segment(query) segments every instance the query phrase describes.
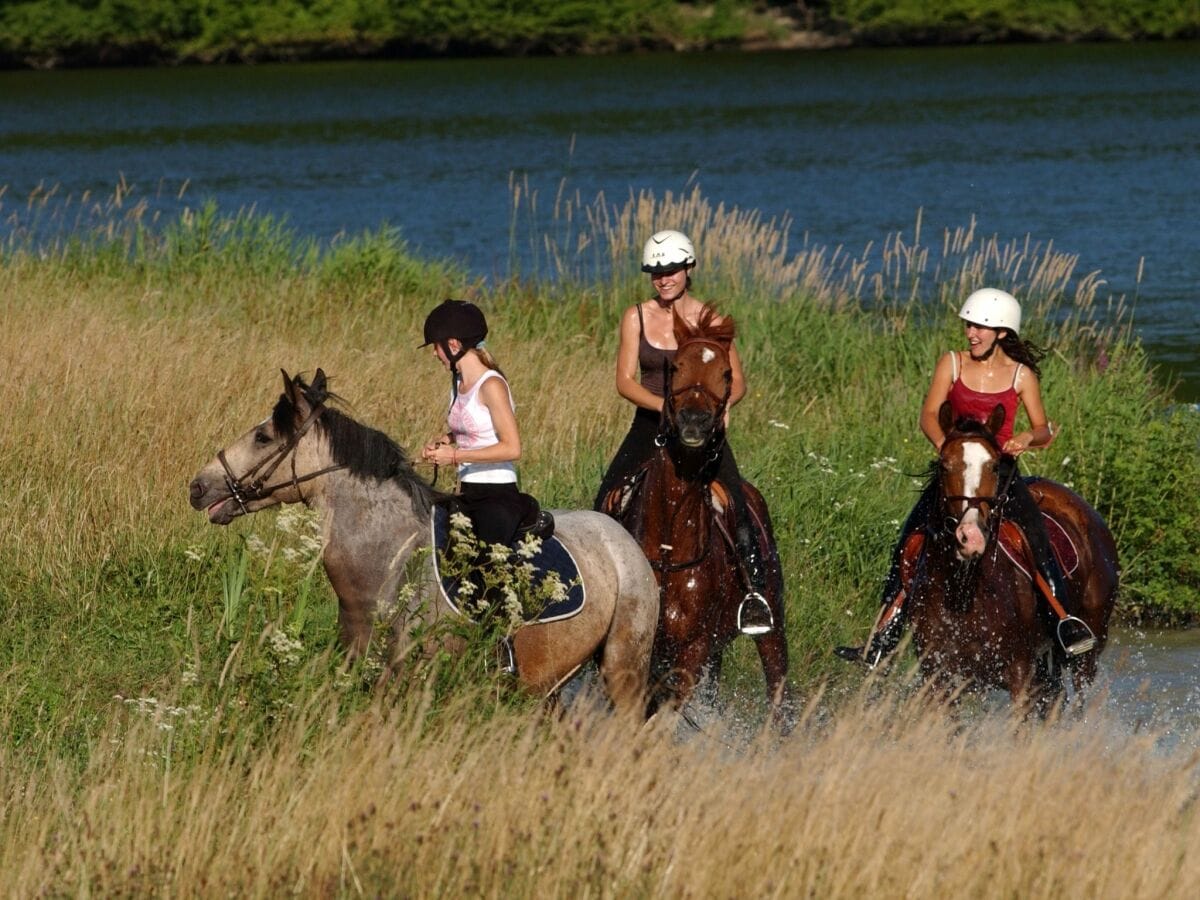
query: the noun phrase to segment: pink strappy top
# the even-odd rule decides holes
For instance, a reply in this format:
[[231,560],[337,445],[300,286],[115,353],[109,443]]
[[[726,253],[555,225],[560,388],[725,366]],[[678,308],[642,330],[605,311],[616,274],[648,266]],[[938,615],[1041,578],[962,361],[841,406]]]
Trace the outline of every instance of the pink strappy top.
[[971,389],[959,379],[959,354],[955,351],[952,355],[954,378],[948,397],[955,418],[969,418],[985,423],[998,403],[1005,408],[1005,419],[996,436],[997,441],[1002,447],[1013,435],[1016,411],[1020,403],[1020,399],[1015,387],[1022,365],[1017,365],[1012,384],[1001,392],[982,392]]

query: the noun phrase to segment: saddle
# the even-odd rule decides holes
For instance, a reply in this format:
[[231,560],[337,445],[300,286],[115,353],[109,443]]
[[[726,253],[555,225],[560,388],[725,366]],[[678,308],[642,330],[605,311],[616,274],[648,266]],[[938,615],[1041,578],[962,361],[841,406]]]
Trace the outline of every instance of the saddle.
[[[554,522],[552,515],[538,506],[537,501],[529,497],[533,505],[522,523],[513,553],[517,564],[528,564],[532,570],[529,576],[530,584],[539,584],[554,574],[566,588],[565,596],[548,602],[537,615],[528,620],[540,623],[559,621],[577,615],[586,603],[586,592],[577,563],[567,547],[553,534]],[[444,572],[442,566],[444,554],[450,549],[450,516],[454,509],[454,503],[438,503],[432,508],[430,534],[436,579],[445,601],[457,614],[468,615],[459,597],[460,579],[456,574]],[[541,538],[541,546],[529,556],[522,547],[525,534]]]
[[[1006,519],[1001,522],[998,538],[999,546],[1010,560],[1025,577],[1032,579],[1036,566],[1032,558],[1032,550],[1022,528],[1016,522]],[[1043,523],[1054,555],[1063,573],[1068,576],[1074,573],[1079,565],[1079,552],[1072,539],[1057,519],[1043,511]],[[911,586],[924,545],[925,534],[919,530],[909,535],[901,552],[901,582],[906,592],[911,591]]]

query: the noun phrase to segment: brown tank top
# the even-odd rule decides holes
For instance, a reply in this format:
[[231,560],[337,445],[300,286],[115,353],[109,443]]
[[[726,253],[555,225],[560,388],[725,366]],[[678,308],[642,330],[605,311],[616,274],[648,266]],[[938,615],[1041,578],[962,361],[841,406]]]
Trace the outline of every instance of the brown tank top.
[[665,392],[664,366],[668,362],[673,361],[677,351],[659,348],[649,343],[644,331],[644,321],[640,302],[637,306],[639,322],[639,350],[638,355],[640,375],[640,384],[657,397],[663,397]]

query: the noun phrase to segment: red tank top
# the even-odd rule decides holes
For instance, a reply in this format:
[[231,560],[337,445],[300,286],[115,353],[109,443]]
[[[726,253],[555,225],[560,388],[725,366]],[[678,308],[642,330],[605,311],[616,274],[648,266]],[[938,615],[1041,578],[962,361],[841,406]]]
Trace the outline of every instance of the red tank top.
[[985,423],[998,403],[1005,408],[1005,419],[996,436],[997,442],[1002,446],[1012,437],[1016,412],[1020,401],[1014,385],[1022,367],[1017,367],[1013,385],[1000,392],[982,392],[971,389],[962,382],[958,376],[958,357],[956,352],[954,359],[955,376],[948,397],[955,418],[968,418]]

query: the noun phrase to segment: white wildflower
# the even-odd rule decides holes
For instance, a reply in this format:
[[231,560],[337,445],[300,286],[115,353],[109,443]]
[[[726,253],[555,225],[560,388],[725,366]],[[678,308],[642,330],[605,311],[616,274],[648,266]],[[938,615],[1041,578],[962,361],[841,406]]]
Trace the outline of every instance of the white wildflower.
[[519,543],[516,550],[517,554],[524,559],[531,559],[541,550],[542,542],[541,538],[531,534],[527,534]]
[[510,549],[506,546],[502,544],[491,544],[488,551],[488,556],[491,561],[497,563],[503,563],[507,561],[510,554]]
[[1065,456],[1061,464],[1063,467],[1067,467],[1071,462],[1071,456]]
[[252,556],[261,557],[265,557],[269,551],[267,544],[256,534],[250,534],[246,540],[246,547]]
[[283,663],[290,666],[294,666],[300,662],[303,645],[300,640],[293,638],[284,631],[273,628],[268,637],[269,646],[276,657]]
[[470,599],[474,595],[476,588],[472,580],[464,578],[460,583],[456,592],[456,596],[462,600]]
[[449,518],[449,523],[452,530],[472,530],[472,525],[470,520],[467,515],[459,511],[454,511]]

